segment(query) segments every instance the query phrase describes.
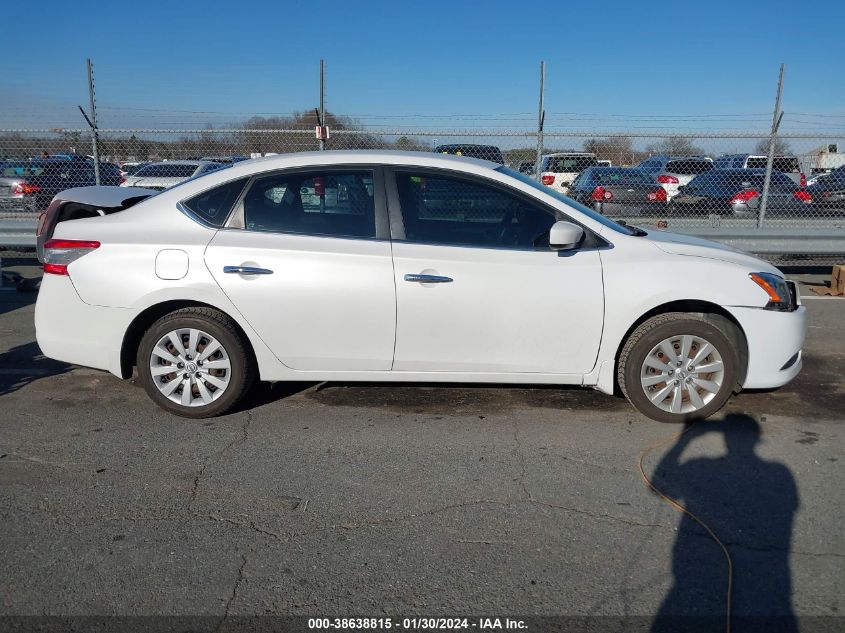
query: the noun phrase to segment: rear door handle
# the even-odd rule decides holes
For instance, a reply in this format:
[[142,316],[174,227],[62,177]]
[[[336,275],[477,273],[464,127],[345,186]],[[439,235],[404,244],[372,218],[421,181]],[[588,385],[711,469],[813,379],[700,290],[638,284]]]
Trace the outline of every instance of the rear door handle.
[[247,266],[224,266],[223,272],[228,274],[265,275],[273,274],[273,271],[269,269]]
[[453,282],[452,278],[446,276],[423,274],[404,274],[404,280],[408,282],[429,283],[446,283]]

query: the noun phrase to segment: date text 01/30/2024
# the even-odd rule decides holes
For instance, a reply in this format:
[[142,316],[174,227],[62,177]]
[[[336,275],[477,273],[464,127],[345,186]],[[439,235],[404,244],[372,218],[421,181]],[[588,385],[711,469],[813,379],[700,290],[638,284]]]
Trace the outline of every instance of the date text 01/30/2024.
[[394,628],[404,630],[443,630],[466,629],[489,630],[524,630],[528,628],[524,620],[507,618],[490,617],[474,618],[430,618],[422,617],[396,619],[395,618],[308,618],[308,629],[317,630],[341,629],[347,630],[388,629]]

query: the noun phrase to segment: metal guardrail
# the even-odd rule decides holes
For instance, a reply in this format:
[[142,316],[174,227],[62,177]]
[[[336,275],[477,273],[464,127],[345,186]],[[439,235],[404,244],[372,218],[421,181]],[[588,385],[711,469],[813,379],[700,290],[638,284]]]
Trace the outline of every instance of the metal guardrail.
[[27,219],[0,219],[0,247],[5,248],[35,248],[36,244],[36,238],[35,233],[37,220],[35,218]]

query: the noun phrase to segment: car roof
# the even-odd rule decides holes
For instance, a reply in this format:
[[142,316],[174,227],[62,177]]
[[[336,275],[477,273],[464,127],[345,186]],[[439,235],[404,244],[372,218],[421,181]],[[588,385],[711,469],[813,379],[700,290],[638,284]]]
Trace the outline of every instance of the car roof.
[[544,154],[543,157],[549,157],[572,156],[585,156],[589,157],[591,156],[595,157],[595,154],[591,152],[557,152],[555,153]]
[[[331,150],[327,151],[297,152],[270,156],[241,161],[226,169],[228,174],[238,174],[242,171],[252,173],[256,165],[260,164],[267,169],[307,166],[313,166],[343,164],[382,164],[402,166],[437,167],[475,171],[485,169],[495,169],[501,167],[501,163],[476,158],[439,153],[391,150]],[[477,169],[468,170],[468,165]]]

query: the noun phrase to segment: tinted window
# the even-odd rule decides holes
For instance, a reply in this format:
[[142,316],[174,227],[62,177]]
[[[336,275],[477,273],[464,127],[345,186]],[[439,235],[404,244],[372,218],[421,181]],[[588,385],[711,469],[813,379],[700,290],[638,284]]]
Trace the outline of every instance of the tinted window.
[[497,188],[469,180],[400,172],[396,177],[407,240],[428,243],[490,247],[530,248],[548,246],[549,231],[556,219],[553,212]]
[[207,173],[229,166],[221,163],[212,163],[206,165],[202,168],[201,173]]
[[652,180],[648,175],[636,169],[612,168],[595,168],[587,171],[590,175],[590,181],[602,184],[651,184]]
[[197,169],[198,165],[188,164],[175,164],[162,163],[147,165],[138,170],[134,175],[138,177],[165,178],[188,178],[192,176]]
[[710,161],[697,159],[684,159],[680,160],[669,161],[666,166],[664,171],[674,174],[683,175],[696,175],[711,170],[714,164]]
[[214,188],[198,195],[184,202],[185,206],[198,216],[213,226],[219,227],[223,225],[232,207],[246,184],[247,179],[240,179]]
[[595,157],[577,156],[549,156],[545,165],[544,171],[559,173],[577,173],[589,167],[598,165]]
[[[785,173],[797,173],[801,171],[796,157],[774,157],[773,162],[773,169]],[[748,157],[746,168],[766,168],[767,161],[767,157]]]
[[258,179],[250,187],[244,198],[244,218],[247,230],[266,231],[331,236],[368,238],[375,237],[375,218],[373,176],[372,171],[336,171],[281,174]]

